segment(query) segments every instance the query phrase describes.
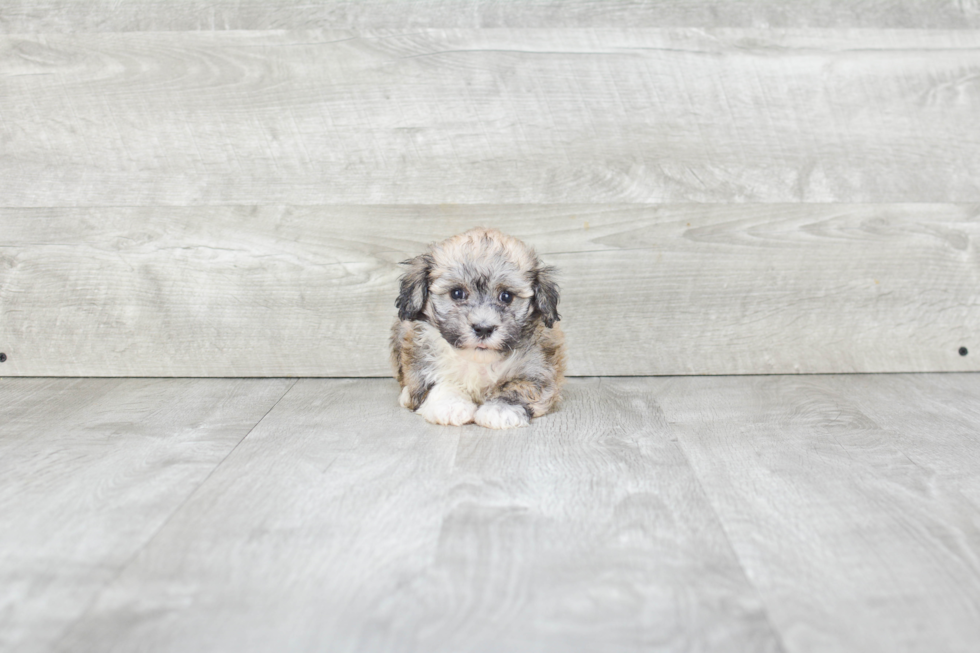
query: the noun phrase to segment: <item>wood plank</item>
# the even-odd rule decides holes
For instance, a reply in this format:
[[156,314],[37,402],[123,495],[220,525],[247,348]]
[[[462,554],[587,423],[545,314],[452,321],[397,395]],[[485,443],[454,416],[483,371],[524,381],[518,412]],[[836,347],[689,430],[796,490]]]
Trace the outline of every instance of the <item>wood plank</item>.
[[[31,378],[12,381],[0,377],[0,394],[2,398],[0,405],[0,424],[7,424],[17,420],[30,419],[29,415],[37,415],[44,414],[50,418],[55,410],[69,413],[79,410],[101,395],[103,391],[98,384],[92,382],[87,386],[91,391],[80,389],[84,381],[46,378]],[[66,399],[53,405],[48,405],[38,399],[53,392],[62,392],[67,395]],[[0,457],[6,448],[13,446],[16,441],[8,433],[0,442]],[[74,389],[70,394],[64,391]]]
[[[124,651],[136,645],[143,650],[284,651],[328,648],[332,651],[353,650],[352,637],[367,642],[372,633],[384,638],[386,625],[369,620],[379,603],[428,568],[435,553],[460,430],[433,426],[398,405],[394,380],[301,380],[210,478],[210,491],[198,493],[137,559],[59,645],[64,650]],[[142,599],[126,594],[137,583]]]
[[572,375],[618,375],[940,371],[980,371],[980,347],[974,327],[980,320],[980,276],[973,253],[980,238],[980,211],[976,205],[796,205],[357,206],[38,209],[0,210],[0,349],[9,355],[0,368],[7,375],[292,376],[387,376],[387,332],[393,320],[399,262],[421,252],[427,244],[481,223],[499,227],[535,245],[544,260],[561,268],[563,326],[568,336]]
[[974,1],[934,0],[927,2],[897,2],[893,0],[828,0],[812,3],[795,3],[775,0],[674,0],[670,2],[651,0],[544,0],[499,2],[495,0],[415,0],[411,2],[392,2],[388,0],[320,0],[314,4],[304,0],[182,0],[181,11],[175,11],[172,3],[161,0],[130,0],[124,3],[113,0],[6,0],[0,15],[0,32],[31,32],[214,30],[337,28],[361,29],[419,27],[457,28],[544,27],[805,27],[842,28],[846,27],[960,29],[980,27],[980,9]]
[[302,380],[243,443],[59,643],[61,651],[293,651],[460,651],[781,650],[756,594],[746,580],[683,457],[642,381],[574,380],[564,409],[519,431],[492,434],[475,426],[452,428],[433,426],[397,406],[393,380]]
[[0,650],[21,652],[48,651],[67,626],[79,617],[107,583],[111,581],[292,384],[288,381],[61,379],[0,379],[0,644]]
[[[980,438],[976,426],[980,421],[980,404],[974,400],[980,393],[980,375],[970,374],[959,375],[922,374],[918,375],[892,375],[881,378],[863,375],[834,377],[833,381],[835,389],[861,405],[861,410],[883,428],[895,431],[906,429],[911,433],[932,432],[938,422],[942,424],[944,432],[949,432],[951,441],[960,436],[967,447]],[[927,455],[924,451],[930,444],[930,440],[921,441],[913,436],[902,440],[903,445],[912,456],[911,447],[924,447],[913,451],[916,456]],[[950,456],[945,464],[960,466],[965,473],[970,465],[970,455],[960,457]],[[889,397],[903,397],[903,402],[888,401]],[[971,481],[965,475],[958,480]],[[976,494],[978,501],[980,506],[980,494]],[[980,490],[980,485],[973,485]]]
[[414,30],[348,31],[270,31],[43,34],[0,37],[0,199],[3,206],[382,203],[837,202],[980,202],[980,96],[972,88],[980,60],[980,30],[545,29]]
[[[922,385],[936,385],[934,394],[980,406],[980,376],[952,375],[923,380],[906,376],[718,378],[676,378],[649,382],[751,579],[760,592],[788,650],[887,651],[973,651],[980,640],[980,489],[975,472],[980,462],[976,408],[966,409],[966,403],[940,410],[938,403],[923,400]],[[894,412],[899,417],[880,424],[877,417]],[[973,410],[969,426],[962,420],[964,410]]]
[[[829,379],[832,388],[860,407],[861,411],[888,433],[890,438],[906,457],[896,473],[905,478],[909,460],[923,470],[921,484],[916,486],[917,491],[925,491],[935,483],[930,472],[938,476],[941,483],[955,489],[958,500],[936,510],[936,516],[974,535],[977,529],[977,518],[980,513],[980,477],[977,473],[980,442],[980,374],[950,375],[921,374],[923,375],[843,376]],[[950,540],[948,545],[965,557],[972,557],[974,569],[980,569],[975,550],[971,552],[968,545]],[[980,598],[975,606],[980,613]]]
[[[419,650],[457,650],[614,651],[690,650],[769,651],[783,650],[755,592],[747,582],[670,429],[641,379],[578,379],[569,383],[566,400],[559,412],[536,421],[529,430],[489,436],[479,428],[465,428],[457,454],[453,488],[433,570],[418,585],[425,590],[437,583],[442,595],[426,602],[423,623],[432,640],[420,642]],[[418,587],[406,591],[406,603]]]

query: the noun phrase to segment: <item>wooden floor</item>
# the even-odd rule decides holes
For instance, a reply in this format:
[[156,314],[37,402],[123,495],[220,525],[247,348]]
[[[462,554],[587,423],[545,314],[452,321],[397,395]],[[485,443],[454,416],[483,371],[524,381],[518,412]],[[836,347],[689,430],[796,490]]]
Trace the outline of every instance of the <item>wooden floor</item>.
[[683,651],[974,651],[980,636],[980,374],[936,375],[692,377],[572,379],[563,409],[522,430],[503,432],[432,426],[397,406],[395,386],[390,380],[80,379],[0,378],[0,651]]

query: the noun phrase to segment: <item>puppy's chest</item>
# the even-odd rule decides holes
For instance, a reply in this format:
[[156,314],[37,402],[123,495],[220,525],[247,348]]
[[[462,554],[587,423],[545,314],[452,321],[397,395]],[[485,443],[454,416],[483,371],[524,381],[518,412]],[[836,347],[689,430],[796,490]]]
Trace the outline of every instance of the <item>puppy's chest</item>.
[[452,380],[464,390],[475,398],[482,396],[486,391],[507,379],[510,366],[509,361],[501,361],[490,363],[476,362],[458,359],[453,363],[451,372]]

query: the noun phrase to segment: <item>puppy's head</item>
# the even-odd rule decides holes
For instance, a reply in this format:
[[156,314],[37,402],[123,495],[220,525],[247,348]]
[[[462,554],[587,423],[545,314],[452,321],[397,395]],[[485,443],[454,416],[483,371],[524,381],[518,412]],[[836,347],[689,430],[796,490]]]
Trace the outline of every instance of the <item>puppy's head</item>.
[[425,320],[437,327],[445,340],[458,349],[488,353],[510,351],[533,332],[539,321],[550,327],[561,318],[557,311],[559,292],[553,277],[555,269],[542,266],[533,250],[517,239],[492,229],[477,228],[431,246],[429,251],[405,263],[411,266],[401,279],[401,290],[396,302],[401,320]]

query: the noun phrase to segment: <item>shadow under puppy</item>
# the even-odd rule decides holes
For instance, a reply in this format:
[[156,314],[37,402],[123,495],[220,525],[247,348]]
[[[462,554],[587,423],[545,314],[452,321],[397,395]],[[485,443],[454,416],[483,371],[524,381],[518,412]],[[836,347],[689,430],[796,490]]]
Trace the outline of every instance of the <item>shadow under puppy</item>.
[[554,268],[542,266],[533,250],[519,240],[493,229],[477,228],[430,246],[428,251],[404,263],[411,267],[401,278],[400,293],[396,301],[399,316],[392,329],[391,356],[396,378],[401,386],[400,403],[435,424],[458,425],[474,422],[489,429],[526,426],[531,418],[547,414],[559,401],[566,359],[563,335],[557,323],[558,288],[553,278]]

